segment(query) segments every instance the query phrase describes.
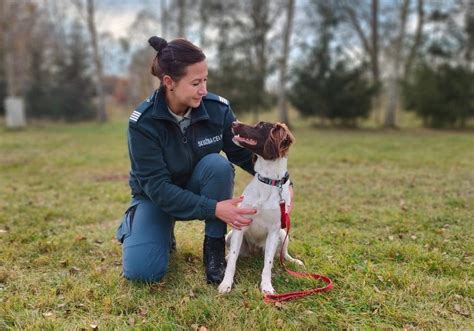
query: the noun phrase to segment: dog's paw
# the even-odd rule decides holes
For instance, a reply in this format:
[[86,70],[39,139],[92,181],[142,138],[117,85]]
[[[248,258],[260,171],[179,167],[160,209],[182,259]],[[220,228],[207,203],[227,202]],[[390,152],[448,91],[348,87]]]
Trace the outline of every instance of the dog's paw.
[[261,292],[264,294],[274,294],[275,292],[275,291],[272,285],[270,284],[266,284],[262,283],[261,286]]
[[303,267],[305,267],[304,263],[300,260],[298,259],[294,259],[294,261],[293,262]]
[[218,292],[221,294],[225,294],[230,292],[232,287],[232,283],[226,282],[227,281],[222,281],[218,288]]

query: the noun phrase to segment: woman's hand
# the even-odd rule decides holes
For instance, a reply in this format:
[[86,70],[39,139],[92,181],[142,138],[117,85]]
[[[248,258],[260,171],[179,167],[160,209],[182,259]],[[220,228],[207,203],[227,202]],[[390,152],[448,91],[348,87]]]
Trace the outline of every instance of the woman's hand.
[[244,215],[251,215],[256,214],[257,210],[253,208],[240,208],[236,206],[243,200],[243,196],[238,198],[235,198],[218,202],[216,206],[215,214],[217,218],[228,224],[234,228],[239,230],[244,227],[249,225],[252,221],[252,220],[243,216]]
[[293,186],[291,185],[289,186],[290,198],[290,203],[288,211],[289,216],[290,215],[294,207],[294,195]]

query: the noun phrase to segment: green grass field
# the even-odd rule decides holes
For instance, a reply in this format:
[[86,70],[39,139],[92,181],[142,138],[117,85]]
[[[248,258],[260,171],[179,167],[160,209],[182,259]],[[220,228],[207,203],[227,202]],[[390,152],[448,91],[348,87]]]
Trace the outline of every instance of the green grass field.
[[[331,277],[336,285],[333,291],[278,305],[264,303],[258,288],[262,264],[262,258],[239,259],[235,287],[227,297],[218,295],[216,288],[205,283],[202,253],[203,224],[199,221],[177,223],[178,252],[173,257],[163,283],[151,285],[129,283],[121,277],[121,248],[114,238],[115,229],[130,200],[127,183],[128,163],[125,118],[102,126],[95,124],[36,124],[23,131],[0,130],[0,329],[175,329],[294,329],[473,329],[474,277],[474,136],[472,132],[435,131],[415,128],[385,131],[373,129],[349,130],[309,128],[303,121],[297,122],[294,131],[297,141],[290,153],[289,169],[295,185],[296,202],[292,220],[291,254],[305,261],[308,271],[322,273]],[[288,277],[276,263],[274,270],[274,287],[279,292],[323,285]],[[238,171],[235,195],[239,195],[250,177]]]

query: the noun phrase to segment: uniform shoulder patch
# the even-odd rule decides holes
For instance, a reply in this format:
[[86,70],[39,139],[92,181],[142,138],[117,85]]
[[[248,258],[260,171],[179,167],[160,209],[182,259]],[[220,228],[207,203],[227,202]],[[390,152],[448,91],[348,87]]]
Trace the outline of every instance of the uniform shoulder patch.
[[129,118],[129,121],[133,123],[136,123],[142,114],[153,105],[153,95],[145,100],[135,109],[134,109]]
[[226,105],[229,106],[229,101],[226,99],[218,95],[212,93],[208,93],[204,98],[207,100],[210,100],[217,101]]

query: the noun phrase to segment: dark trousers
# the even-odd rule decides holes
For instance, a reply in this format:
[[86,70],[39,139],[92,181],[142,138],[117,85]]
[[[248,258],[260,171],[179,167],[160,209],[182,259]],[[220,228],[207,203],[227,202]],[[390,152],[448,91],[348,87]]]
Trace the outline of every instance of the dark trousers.
[[[171,239],[175,218],[161,210],[161,208],[144,196],[134,196],[131,205],[126,212],[122,222],[117,231],[117,239],[122,242],[123,262],[123,273],[126,279],[150,282],[156,282],[162,279],[167,270],[169,260]],[[188,183],[186,189],[198,194],[220,201],[232,198],[234,179],[234,169],[230,162],[219,154],[208,154],[198,162]],[[205,219],[205,235],[215,238],[222,238],[226,232],[226,224],[217,218]]]

